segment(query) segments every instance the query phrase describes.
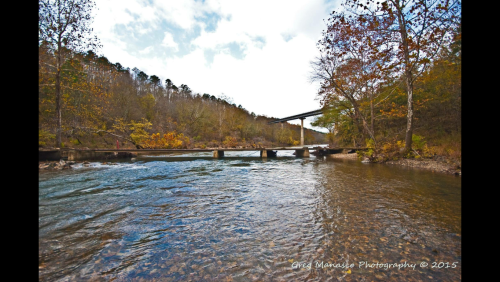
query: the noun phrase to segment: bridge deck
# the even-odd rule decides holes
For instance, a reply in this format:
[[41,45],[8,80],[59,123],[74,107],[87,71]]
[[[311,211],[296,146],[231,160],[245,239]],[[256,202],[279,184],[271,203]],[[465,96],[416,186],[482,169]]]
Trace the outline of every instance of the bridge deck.
[[287,117],[268,122],[268,124],[279,123],[291,120],[298,119],[302,119],[306,117],[318,115],[323,113],[323,110],[321,109],[317,110],[316,110],[300,114]]
[[[301,150],[305,147],[275,147],[273,148],[224,148],[202,149],[74,149],[77,151],[84,151],[107,152],[202,152],[225,151],[252,151],[271,150],[275,151],[284,150]],[[338,147],[334,148],[322,147],[307,147],[307,149],[312,150],[348,150],[363,150],[368,149],[363,147]]]
[[226,151],[260,151],[260,157],[266,158],[269,157],[276,157],[276,151],[287,150],[295,150],[296,157],[310,157],[310,150],[315,150],[321,155],[335,154],[352,150],[364,150],[367,148],[351,147],[339,147],[335,148],[321,147],[273,147],[269,148],[221,148],[199,149],[68,149],[56,151],[39,151],[39,160],[57,160],[66,158],[71,161],[97,159],[120,158],[126,158],[130,157],[134,154],[141,153],[185,153],[208,152],[212,152],[213,158],[223,158]]

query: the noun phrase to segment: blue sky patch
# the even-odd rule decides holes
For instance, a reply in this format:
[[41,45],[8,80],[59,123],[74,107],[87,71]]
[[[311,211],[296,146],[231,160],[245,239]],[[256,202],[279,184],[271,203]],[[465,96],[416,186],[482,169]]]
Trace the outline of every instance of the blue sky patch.
[[[133,22],[126,24],[118,24],[114,27],[114,31],[123,42],[126,42],[125,50],[136,56],[147,57],[156,57],[160,56],[165,57],[182,57],[193,51],[196,48],[190,43],[201,34],[201,28],[197,24],[193,29],[187,30],[183,29],[170,23],[163,19],[159,28],[141,34],[141,30],[147,30],[149,24],[138,22]],[[165,32],[169,32],[172,36],[174,41],[178,46],[178,50],[176,52],[175,48],[165,47],[161,45],[165,36]],[[149,47],[151,47],[150,53],[145,54],[138,53]]]
[[297,35],[294,34],[286,33],[282,33],[281,35],[285,41],[286,42],[290,41],[292,39]]
[[194,18],[198,21],[204,22],[206,24],[205,31],[208,32],[212,32],[216,31],[218,23],[222,19],[221,16],[216,13],[203,13],[205,14],[201,17],[196,17]]
[[255,43],[258,48],[262,49],[266,44],[266,42],[265,37],[261,36],[255,36],[257,37],[252,37],[252,41]]
[[237,59],[244,59],[245,55],[244,50],[245,52],[246,47],[245,45],[237,43],[238,42],[232,42],[227,44],[223,47],[228,47],[230,52],[230,55]]

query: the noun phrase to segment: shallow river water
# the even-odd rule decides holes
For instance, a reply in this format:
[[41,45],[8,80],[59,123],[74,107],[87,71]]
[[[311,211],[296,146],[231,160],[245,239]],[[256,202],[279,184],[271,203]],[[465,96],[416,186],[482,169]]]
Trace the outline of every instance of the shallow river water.
[[461,281],[461,181],[459,177],[426,171],[379,164],[364,164],[355,160],[329,160],[312,156],[308,158],[295,158],[292,151],[279,151],[277,158],[260,159],[257,152],[225,152],[225,159],[211,159],[211,153],[188,154],[179,156],[153,155],[118,161],[111,165],[93,161],[88,168],[80,164],[63,171],[40,171],[39,176],[39,281]]

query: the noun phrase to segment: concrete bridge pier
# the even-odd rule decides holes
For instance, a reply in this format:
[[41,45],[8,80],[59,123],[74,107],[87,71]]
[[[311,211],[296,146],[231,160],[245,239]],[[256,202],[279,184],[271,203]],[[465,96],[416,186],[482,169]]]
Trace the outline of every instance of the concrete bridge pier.
[[300,118],[301,122],[301,134],[300,145],[303,146],[304,146],[304,131],[303,122],[304,118]]
[[323,109],[318,109],[320,110],[317,110],[309,112],[291,116],[285,118],[279,119],[269,122],[267,123],[269,124],[276,123],[280,122],[281,123],[291,120],[297,119],[301,119],[301,136],[300,145],[303,146],[304,146],[304,132],[303,121],[306,117],[313,116],[321,114],[323,114]]
[[260,150],[260,157],[262,158],[273,157],[277,157],[277,151],[270,150],[264,149],[265,150]]
[[100,157],[104,158],[105,153],[96,154],[96,152],[91,150],[87,151],[83,151],[71,150],[68,153],[68,161],[77,161],[88,160],[92,160],[96,159]]
[[213,158],[223,158],[224,156],[224,151],[222,150],[214,150],[213,153]]
[[260,157],[263,158],[267,158],[267,150],[260,150]]
[[52,150],[50,151],[39,151],[39,161],[59,161],[62,157],[61,151],[59,150]]
[[68,161],[76,161],[97,160],[110,159],[127,158],[136,157],[138,153],[128,152],[98,152],[91,150],[71,150],[67,152],[67,157]]
[[303,147],[303,149],[296,149],[295,152],[296,157],[310,157],[309,149],[307,147]]

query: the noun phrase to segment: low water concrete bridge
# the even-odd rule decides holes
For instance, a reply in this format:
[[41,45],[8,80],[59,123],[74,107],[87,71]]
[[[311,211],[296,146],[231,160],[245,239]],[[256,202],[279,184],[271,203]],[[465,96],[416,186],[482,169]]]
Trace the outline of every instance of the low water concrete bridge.
[[268,122],[268,124],[279,123],[281,123],[283,129],[283,123],[290,120],[300,119],[301,121],[301,131],[300,146],[304,146],[304,133],[303,120],[307,117],[312,116],[319,115],[323,113],[323,109],[318,109],[320,110],[316,110],[300,114],[287,117],[270,122]]
[[70,161],[79,161],[96,159],[123,158],[131,157],[139,153],[185,153],[208,152],[212,152],[213,158],[224,158],[224,151],[260,151],[260,158],[275,157],[278,150],[295,150],[295,157],[310,157],[310,149],[315,151],[311,154],[316,154],[322,156],[327,156],[332,154],[352,152],[360,150],[364,150],[367,148],[353,147],[340,147],[336,148],[322,147],[285,147],[263,148],[224,148],[202,149],[77,149],[61,150],[39,151],[39,161],[52,160],[59,160],[62,158],[67,159]]

